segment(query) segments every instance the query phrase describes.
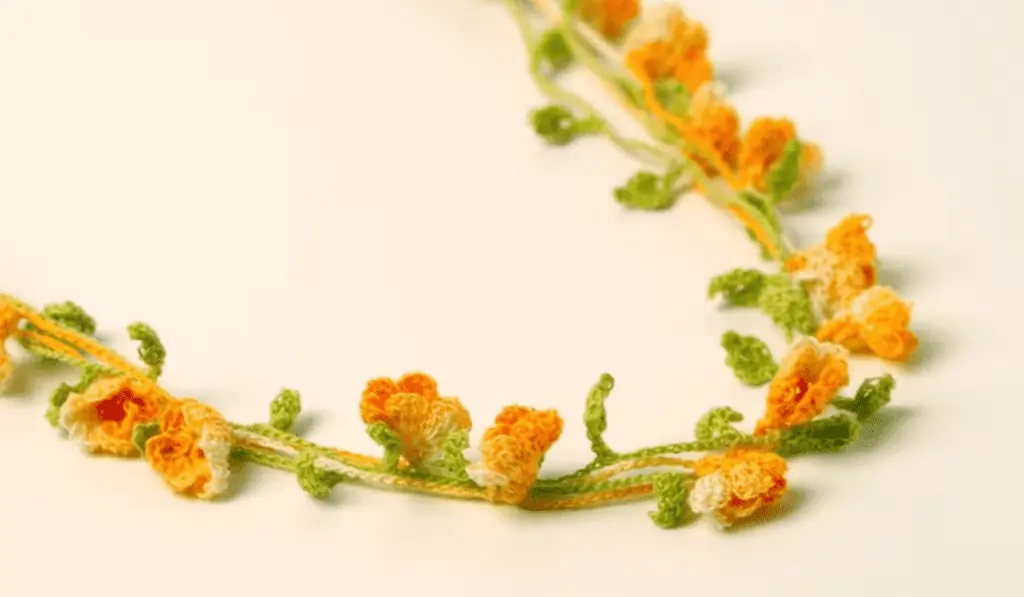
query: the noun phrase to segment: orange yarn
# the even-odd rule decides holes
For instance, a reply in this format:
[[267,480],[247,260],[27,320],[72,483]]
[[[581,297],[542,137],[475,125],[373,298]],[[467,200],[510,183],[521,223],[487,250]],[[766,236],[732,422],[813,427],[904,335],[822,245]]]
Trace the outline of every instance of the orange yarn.
[[852,214],[842,220],[827,232],[824,245],[827,250],[850,260],[862,267],[873,267],[877,258],[877,251],[875,246],[867,236],[867,232],[873,224],[873,220],[869,215],[859,214]]
[[[761,117],[751,122],[745,135],[739,152],[738,169],[742,183],[746,186],[751,186],[761,192],[766,192],[767,175],[781,157],[787,144],[797,138],[795,125],[788,119]],[[800,153],[798,186],[804,184],[812,174],[821,168],[823,160],[820,149],[814,144],[802,143]]]
[[809,338],[798,343],[783,360],[778,371],[769,386],[765,414],[756,426],[755,435],[763,435],[771,431],[782,430],[812,420],[822,413],[840,389],[849,383],[848,368],[845,352],[837,346],[819,343]]
[[902,361],[910,357],[919,345],[919,340],[909,328],[912,306],[899,297],[890,287],[875,286],[858,295],[846,310],[820,328],[817,334],[818,339],[839,344],[854,352],[869,352],[887,360]]
[[479,477],[489,477],[491,482],[481,483],[488,486],[488,497],[493,501],[520,505],[528,496],[529,492],[539,473],[541,458],[560,437],[564,422],[555,410],[537,410],[523,406],[507,406],[497,415],[494,425],[485,431],[481,443],[482,466],[479,471]]
[[232,445],[232,433],[229,425],[216,409],[192,399],[172,400],[159,418],[160,432],[145,443],[145,458],[156,472],[177,492],[202,498],[213,497],[226,489],[229,472],[229,458]]
[[853,214],[843,219],[827,233],[825,241],[818,245],[795,253],[786,261],[785,268],[791,273],[807,273],[808,279],[804,282],[808,292],[824,315],[831,316],[846,307],[854,297],[875,284],[877,277],[876,262],[876,248],[866,234],[873,222],[869,215]]
[[[720,98],[714,84],[709,82],[702,85],[694,94],[687,114],[693,128],[693,132],[703,140],[729,169],[734,169],[741,146],[739,135],[740,127],[740,118],[735,108]],[[693,156],[695,160],[710,177],[720,173],[713,163],[698,156]]]
[[[725,454],[706,456],[695,463],[693,469],[699,478],[691,496],[691,505],[713,507],[714,514],[720,523],[727,526],[740,519],[748,517],[764,506],[776,502],[783,497],[787,489],[786,475],[788,466],[785,460],[774,453],[745,449],[734,449]],[[710,495],[722,491],[720,496]]]
[[650,79],[655,81],[665,78],[673,78],[680,82],[692,93],[713,78],[714,69],[707,55],[708,41],[707,31],[703,25],[687,18],[680,9],[670,10],[665,16],[664,34],[637,47],[627,54],[626,63],[635,65]]
[[124,456],[138,456],[138,451],[131,439],[135,424],[152,422],[159,416],[165,405],[164,395],[151,381],[128,376],[107,376],[97,379],[82,392],[71,394],[61,408],[59,417],[61,426],[68,430],[69,434],[83,444],[89,451]]
[[639,0],[581,0],[579,7],[580,18],[592,26],[606,37],[610,39],[618,38],[629,24],[635,19],[639,12]]
[[457,398],[439,397],[436,381],[426,374],[415,373],[403,376],[396,382],[386,378],[371,380],[364,391],[360,405],[361,418],[366,424],[383,423],[397,435],[403,447],[402,455],[410,465],[414,466],[432,458],[439,453],[448,434],[456,430],[469,430],[471,426],[470,415]]
[[13,369],[13,365],[4,345],[7,339],[17,330],[21,317],[17,310],[4,298],[0,296],[0,385],[2,385],[8,378]]

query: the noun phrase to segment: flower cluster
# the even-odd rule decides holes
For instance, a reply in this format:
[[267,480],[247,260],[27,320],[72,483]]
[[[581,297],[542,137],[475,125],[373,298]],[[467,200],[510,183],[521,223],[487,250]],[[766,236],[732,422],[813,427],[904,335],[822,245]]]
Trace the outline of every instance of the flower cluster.
[[803,283],[825,321],[817,333],[819,340],[837,343],[854,352],[871,353],[888,360],[900,361],[909,358],[918,346],[918,339],[909,328],[912,305],[901,299],[892,288],[877,285],[877,249],[866,234],[872,223],[870,216],[855,214],[845,218],[830,230],[821,244],[794,253],[785,263],[786,269]]
[[385,378],[374,379],[368,383],[361,400],[360,409],[362,420],[369,425],[380,425],[388,431],[400,447],[401,455],[409,465],[416,467],[430,464],[440,459],[443,454],[444,443],[453,432],[471,430],[471,417],[458,399],[439,396],[436,381],[430,376],[421,373],[407,374],[396,381]]
[[211,407],[192,399],[171,398],[150,379],[129,375],[102,375],[78,391],[69,394],[59,410],[58,426],[90,452],[125,457],[143,457],[174,491],[206,499],[216,497],[227,489],[228,467],[233,441],[230,427],[221,415]]
[[822,344],[812,338],[806,338],[795,346],[781,363],[778,371],[769,384],[766,411],[756,428],[755,434],[762,435],[766,433],[790,428],[810,421],[823,413],[838,391],[849,383],[848,368],[845,349],[833,344]]
[[[709,37],[705,27],[687,16],[679,6],[668,4],[646,11],[624,41],[625,66],[641,80],[655,85],[676,81],[688,107],[678,115],[686,120],[676,124],[686,140],[699,141],[712,152],[713,156],[695,154],[691,156],[709,175],[724,174],[721,169],[736,173],[736,185],[768,193],[770,172],[782,161],[788,147],[799,140],[795,125],[786,118],[763,117],[752,120],[744,134],[741,130],[741,120],[735,108],[723,99],[721,87],[714,79],[714,67],[708,56]],[[822,166],[822,153],[816,145],[803,141],[797,148],[797,175],[789,191],[803,186]]]
[[483,436],[481,448],[482,460],[468,467],[467,472],[476,483],[487,489],[490,500],[513,504],[523,503],[538,476],[542,458],[559,438],[563,427],[563,421],[555,410],[537,410],[523,406],[507,406],[497,416],[493,426],[487,429]]
[[709,455],[696,462],[692,468],[698,477],[688,498],[689,507],[697,514],[712,513],[721,525],[729,526],[742,519],[749,517],[765,506],[776,503],[783,497],[787,488],[786,474],[788,466],[785,460],[775,453],[746,449],[736,449],[723,454]]

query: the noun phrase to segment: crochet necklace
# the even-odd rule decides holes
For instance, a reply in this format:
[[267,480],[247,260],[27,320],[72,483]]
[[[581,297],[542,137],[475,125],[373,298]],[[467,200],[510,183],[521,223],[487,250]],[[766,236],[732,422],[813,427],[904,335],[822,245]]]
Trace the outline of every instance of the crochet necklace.
[[[15,362],[3,346],[11,339],[32,357],[66,364],[81,371],[77,384],[61,384],[50,397],[46,420],[90,452],[145,459],[173,491],[203,499],[214,499],[229,487],[229,465],[235,458],[290,472],[309,495],[323,499],[341,482],[355,482],[434,495],[514,505],[529,510],[574,509],[654,497],[651,519],[662,528],[676,527],[704,513],[726,527],[782,499],[787,489],[787,458],[806,453],[841,450],[856,439],[860,423],[889,403],[895,381],[890,374],[864,380],[849,393],[848,354],[867,353],[889,361],[905,361],[918,345],[909,325],[911,307],[890,288],[876,284],[877,251],[867,235],[871,217],[851,214],[829,230],[820,244],[798,250],[785,238],[777,206],[806,197],[823,162],[819,147],[799,137],[791,120],[756,117],[742,131],[739,117],[715,82],[705,27],[671,4],[641,10],[640,0],[501,0],[523,34],[533,79],[551,103],[530,112],[530,121],[540,139],[559,147],[585,137],[603,137],[646,166],[612,193],[626,210],[664,210],[686,193],[699,194],[739,223],[761,250],[765,268],[729,270],[711,280],[707,294],[727,307],[760,310],[786,337],[790,347],[778,364],[763,340],[729,330],[721,338],[726,364],[743,385],[767,388],[764,415],[751,427],[730,407],[714,407],[698,420],[692,441],[627,450],[612,447],[603,439],[607,426],[605,404],[615,384],[611,375],[601,375],[586,397],[582,414],[594,459],[574,472],[556,477],[541,475],[543,458],[562,433],[563,421],[558,412],[521,405],[506,406],[481,436],[473,462],[464,455],[470,445],[471,417],[461,401],[442,392],[433,378],[421,372],[368,381],[359,409],[369,435],[384,452],[377,457],[319,445],[290,432],[301,410],[299,392],[284,389],[270,404],[269,421],[256,424],[233,424],[209,404],[171,394],[158,383],[166,353],[155,331],[141,322],[128,326],[128,336],[139,343],[137,364],[95,339],[96,323],[79,305],[67,301],[36,309],[9,295],[0,295],[0,383],[8,378]],[[585,98],[562,87],[558,76],[573,66],[591,72],[649,136],[636,140],[620,133]]]

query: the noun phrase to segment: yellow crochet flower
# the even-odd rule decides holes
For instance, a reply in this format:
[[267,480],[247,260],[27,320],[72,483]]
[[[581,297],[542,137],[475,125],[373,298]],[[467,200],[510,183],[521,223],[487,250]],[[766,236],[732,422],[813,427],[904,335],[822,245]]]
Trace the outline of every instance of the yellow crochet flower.
[[[788,119],[761,117],[751,122],[745,135],[739,153],[737,168],[742,184],[762,192],[766,191],[767,175],[782,156],[787,144],[797,138],[795,125]],[[795,189],[805,186],[811,177],[823,167],[823,157],[820,149],[816,144],[801,142],[797,183]]]
[[709,455],[694,463],[693,470],[699,476],[688,498],[688,503],[692,511],[699,514],[712,513],[721,525],[729,526],[741,519],[748,517],[764,506],[778,501],[785,494],[787,487],[786,474],[788,466],[784,459],[773,453],[751,450],[735,449],[723,455]]
[[233,444],[233,438],[230,426],[216,410],[193,399],[173,400],[161,415],[159,423],[159,433],[149,438],[145,444],[145,458],[174,491],[204,499],[210,499],[222,493],[228,486],[230,456]]
[[581,19],[592,26],[608,39],[617,39],[636,17],[639,12],[639,0],[581,0],[579,6],[579,14]]
[[132,440],[132,435],[135,424],[154,422],[165,407],[165,396],[150,380],[133,376],[107,375],[98,378],[82,392],[70,394],[59,410],[58,425],[91,452],[110,454],[127,457],[140,455]]
[[624,46],[627,52],[625,61],[630,70],[638,71],[653,81],[666,78],[677,79],[692,93],[713,78],[713,67],[707,55],[708,35],[703,25],[687,18],[682,9],[674,5],[664,5],[646,13],[624,42]]
[[822,413],[840,389],[849,383],[849,377],[846,351],[841,346],[820,343],[813,338],[805,338],[793,348],[780,364],[780,368],[769,385],[765,414],[756,426],[755,435],[762,435],[772,431],[786,429],[812,420]]
[[404,376],[396,381],[385,378],[371,380],[364,391],[360,405],[361,417],[366,424],[383,423],[395,434],[402,445],[402,456],[412,466],[428,464],[441,457],[445,440],[452,432],[471,429],[471,417],[458,399],[439,396],[436,381],[426,374],[414,373]]
[[507,406],[497,415],[494,425],[485,432],[481,445],[482,460],[467,467],[467,472],[475,482],[488,490],[488,496],[491,501],[512,504],[520,504],[526,499],[539,473],[541,459],[562,434],[563,421],[555,410],[537,410],[523,406]]
[[13,364],[5,348],[5,344],[7,340],[18,328],[21,317],[8,300],[4,297],[0,297],[0,389],[2,389],[8,380],[13,369]]
[[848,306],[854,297],[875,284],[877,279],[876,248],[866,234],[873,223],[869,215],[852,214],[842,220],[828,232],[823,243],[793,254],[785,264],[787,271],[802,279],[810,297],[819,311],[826,317],[830,317]]
[[895,361],[905,361],[918,347],[919,342],[916,336],[909,328],[912,306],[899,297],[890,287],[874,286],[857,295],[851,302],[848,308],[842,311],[833,319],[827,322],[819,329],[817,336],[820,340],[839,344],[854,352],[872,353],[882,358]]

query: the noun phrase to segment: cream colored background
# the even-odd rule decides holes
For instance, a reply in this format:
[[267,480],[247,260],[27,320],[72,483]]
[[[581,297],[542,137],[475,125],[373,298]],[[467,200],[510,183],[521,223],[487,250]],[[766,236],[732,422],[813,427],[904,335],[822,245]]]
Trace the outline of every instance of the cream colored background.
[[[728,403],[754,417],[761,408],[762,392],[741,389],[725,367],[717,339],[726,328],[762,335],[781,351],[782,339],[756,314],[718,312],[704,297],[706,280],[729,267],[756,264],[754,249],[731,223],[693,196],[663,214],[623,213],[609,193],[638,166],[601,141],[583,142],[562,151],[545,148],[524,124],[527,110],[542,101],[526,75],[523,50],[511,21],[497,2],[385,0],[0,0],[0,288],[38,304],[70,298],[87,307],[116,347],[131,352],[122,326],[142,318],[160,331],[170,353],[164,382],[174,392],[206,399],[236,421],[264,420],[268,402],[283,385],[302,390],[313,439],[373,451],[356,413],[361,386],[371,377],[426,369],[473,411],[479,434],[502,404],[515,401],[561,409],[568,428],[547,462],[556,472],[581,464],[588,457],[581,419],[584,395],[603,370],[617,376],[607,439],[622,448],[687,438],[698,415],[711,406]],[[238,474],[236,496],[220,504],[179,500],[141,463],[87,457],[43,422],[46,396],[61,377],[25,367],[0,405],[0,590],[3,597],[339,594],[512,595],[791,595],[1012,595],[1022,459],[1014,446],[1023,408],[1013,375],[1019,368],[1019,217],[1021,42],[1011,41],[1022,10],[1012,2],[753,0],[692,0],[686,7],[712,32],[713,52],[743,114],[791,114],[805,136],[823,144],[833,172],[818,209],[785,216],[803,243],[815,242],[830,223],[853,209],[872,213],[887,280],[913,300],[928,359],[898,371],[897,403],[850,454],[794,461],[792,511],[770,523],[722,535],[704,522],[671,533],[657,529],[644,515],[651,503],[560,515],[542,515],[338,486],[330,504],[315,503],[286,474],[249,468]],[[871,362],[855,366],[856,380],[883,369]]]

